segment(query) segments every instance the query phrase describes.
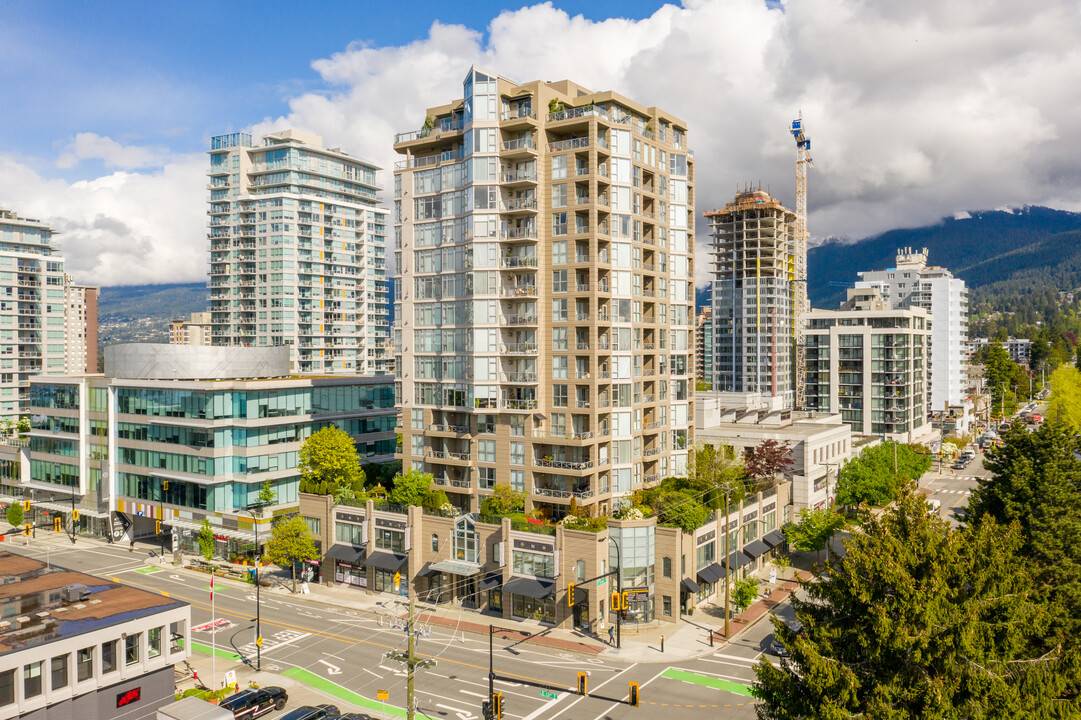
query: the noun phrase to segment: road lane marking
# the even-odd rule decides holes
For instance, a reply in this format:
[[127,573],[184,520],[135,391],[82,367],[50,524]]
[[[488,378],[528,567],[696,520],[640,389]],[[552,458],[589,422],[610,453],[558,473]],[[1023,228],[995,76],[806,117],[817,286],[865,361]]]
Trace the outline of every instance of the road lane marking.
[[[558,712],[553,715],[547,717],[546,720],[553,720],[560,715],[568,711],[587,696],[578,696],[576,699]],[[605,685],[613,681],[623,673],[629,671],[633,668],[638,666],[638,663],[634,663],[612,677],[596,686],[593,690],[598,690]]]
[[487,695],[470,691],[459,689],[460,693],[483,699],[487,699]]
[[[609,713],[621,703],[613,703],[599,715],[592,720],[599,720],[608,716]],[[648,680],[640,684],[639,689],[641,694],[641,689],[646,687],[658,677],[662,675],[664,671],[660,671]]]
[[[339,699],[357,706],[372,710],[383,712],[384,706],[386,715],[404,718],[407,714],[403,708],[390,705],[384,705],[383,701],[372,700],[350,690],[341,685],[302,668],[293,667],[285,670],[282,674]],[[429,720],[440,720],[437,718],[433,718],[425,713],[418,711],[415,716]]]
[[366,668],[362,668],[362,670],[370,674],[371,674],[377,678],[382,679],[383,676],[380,675]]

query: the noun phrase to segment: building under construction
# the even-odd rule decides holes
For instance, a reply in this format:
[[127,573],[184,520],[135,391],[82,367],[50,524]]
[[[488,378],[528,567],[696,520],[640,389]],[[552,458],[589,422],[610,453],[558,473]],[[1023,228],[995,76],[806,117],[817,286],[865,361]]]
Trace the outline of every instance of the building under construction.
[[796,341],[795,304],[798,290],[796,259],[797,214],[759,188],[740,193],[722,209],[704,213],[711,225],[713,274],[712,301],[714,355],[712,385],[714,390],[733,392],[751,392],[783,398],[786,408],[795,404],[795,360]]

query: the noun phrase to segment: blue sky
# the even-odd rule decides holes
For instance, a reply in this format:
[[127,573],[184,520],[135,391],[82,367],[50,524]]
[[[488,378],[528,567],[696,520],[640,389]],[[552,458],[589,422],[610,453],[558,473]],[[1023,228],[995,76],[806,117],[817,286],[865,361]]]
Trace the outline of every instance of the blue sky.
[[[786,130],[801,110],[813,142],[815,164],[809,179],[809,229],[813,241],[833,237],[856,239],[897,227],[922,225],[966,212],[1028,203],[1081,211],[1081,12],[1075,0],[948,0],[686,0],[671,4],[633,0],[599,3],[564,0],[509,8],[494,2],[216,2],[0,0],[0,205],[49,222],[59,231],[69,267],[80,281],[104,284],[198,281],[206,277],[206,148],[210,135],[244,129],[257,133],[290,128],[321,134],[327,144],[391,169],[393,133],[420,127],[427,108],[461,96],[461,80],[472,63],[518,81],[571,79],[595,90],[611,89],[648,106],[657,105],[687,121],[696,160],[696,205],[699,213],[729,202],[737,187],[759,183],[788,205],[793,203],[795,146]],[[696,267],[698,282],[706,280],[709,258],[702,252]],[[697,246],[705,251],[707,229],[698,217]]]
[[[56,152],[56,144],[80,132],[91,132],[125,142],[147,142],[177,149],[201,149],[205,136],[248,126],[259,119],[286,112],[285,98],[325,88],[310,62],[358,43],[374,46],[401,46],[425,37],[433,19],[483,30],[505,5],[487,0],[464,2],[162,2],[152,1],[64,2],[3,0],[0,27],[0,79],[5,96],[20,98],[19,111],[4,114],[0,150],[43,159]],[[560,2],[564,11],[603,21],[613,2]],[[629,0],[618,3],[619,16],[637,19],[648,16],[664,3]],[[73,179],[89,168],[59,173]]]

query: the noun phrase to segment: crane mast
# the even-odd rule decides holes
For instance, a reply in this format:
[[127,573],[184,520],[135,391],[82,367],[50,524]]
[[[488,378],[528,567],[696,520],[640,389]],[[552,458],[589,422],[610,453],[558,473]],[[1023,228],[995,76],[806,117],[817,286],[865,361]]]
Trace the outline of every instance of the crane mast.
[[810,152],[810,138],[806,135],[801,112],[799,117],[791,123],[790,131],[795,140],[797,149],[796,170],[796,189],[795,266],[793,308],[795,335],[794,341],[795,347],[795,408],[803,408],[806,402],[806,366],[804,340],[804,316],[810,310],[807,289],[807,168],[813,164]]

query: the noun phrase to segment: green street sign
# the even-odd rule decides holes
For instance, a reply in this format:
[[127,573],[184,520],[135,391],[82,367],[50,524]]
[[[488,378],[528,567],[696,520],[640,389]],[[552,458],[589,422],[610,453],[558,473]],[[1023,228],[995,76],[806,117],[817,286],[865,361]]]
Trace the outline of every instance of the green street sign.
[[540,693],[541,696],[546,698],[555,699],[558,697],[557,693],[552,692],[547,690],[541,690]]
[[597,582],[597,586],[605,584],[607,581],[607,577],[605,577],[598,580]]

